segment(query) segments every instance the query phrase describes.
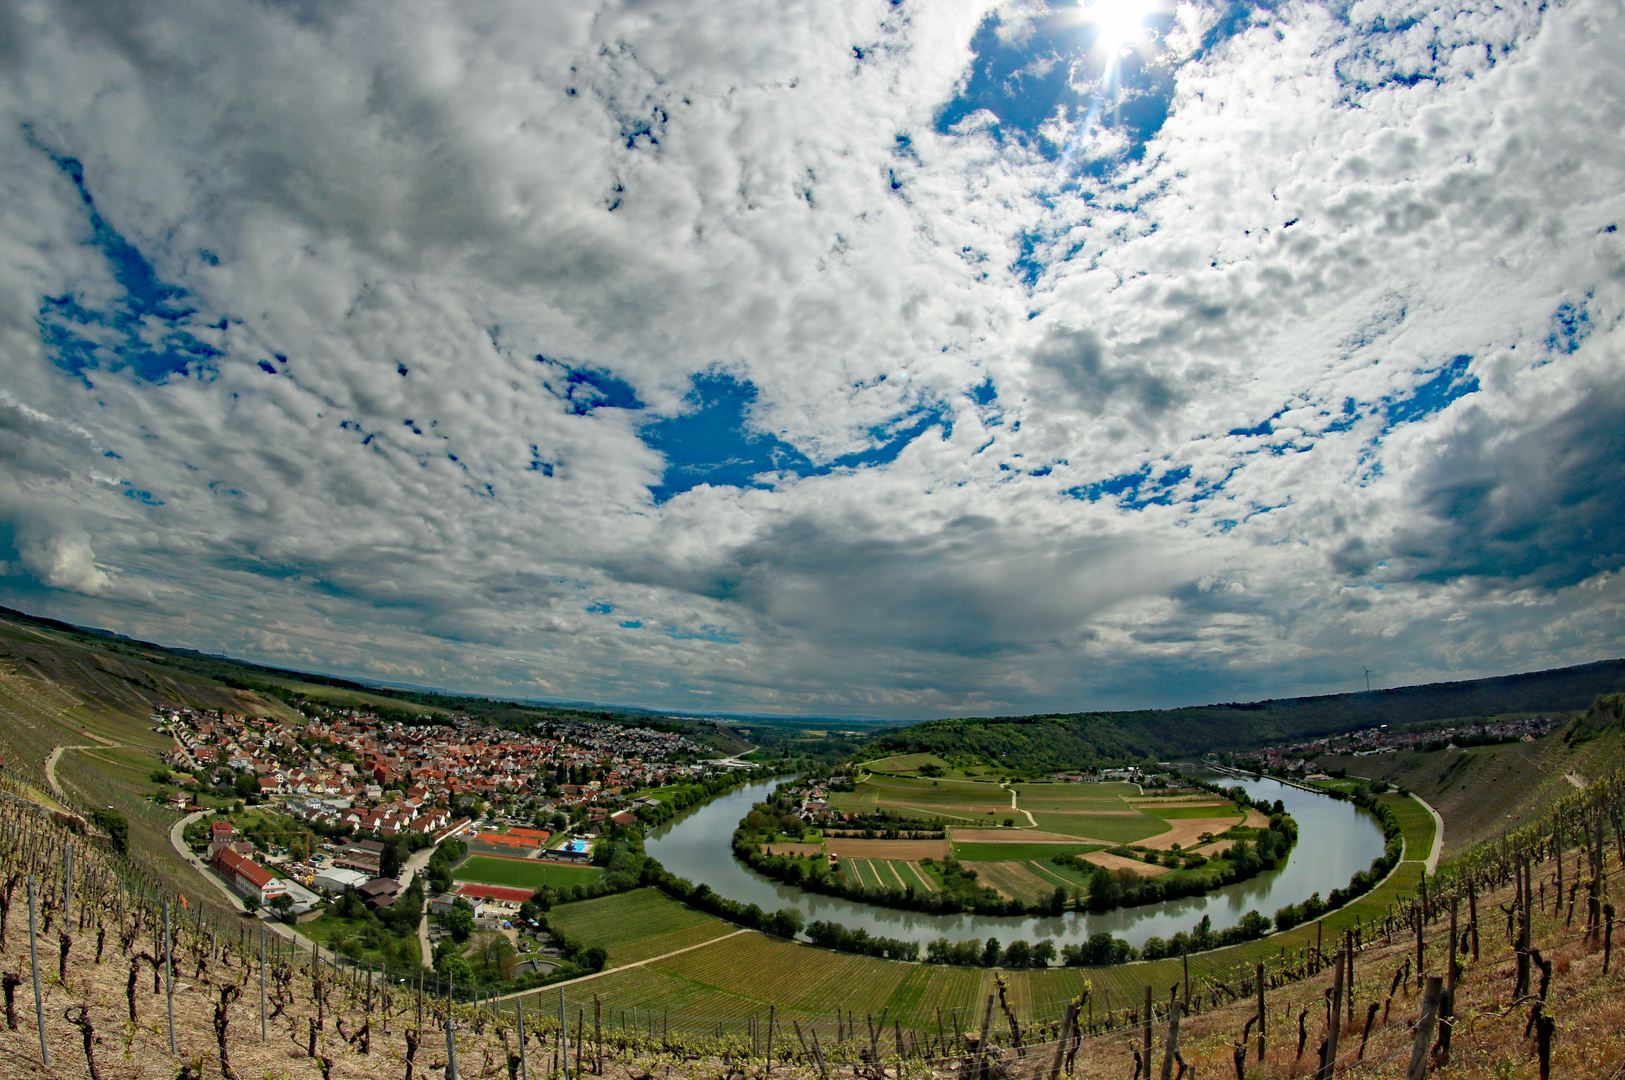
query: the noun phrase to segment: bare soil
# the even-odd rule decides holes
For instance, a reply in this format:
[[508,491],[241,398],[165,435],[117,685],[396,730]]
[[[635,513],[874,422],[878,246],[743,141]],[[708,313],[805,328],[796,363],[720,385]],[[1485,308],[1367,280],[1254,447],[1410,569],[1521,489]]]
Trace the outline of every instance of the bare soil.
[[928,857],[936,859],[945,858],[949,853],[949,842],[945,840],[891,840],[832,838],[826,842],[829,851],[839,856],[886,860],[916,861]]

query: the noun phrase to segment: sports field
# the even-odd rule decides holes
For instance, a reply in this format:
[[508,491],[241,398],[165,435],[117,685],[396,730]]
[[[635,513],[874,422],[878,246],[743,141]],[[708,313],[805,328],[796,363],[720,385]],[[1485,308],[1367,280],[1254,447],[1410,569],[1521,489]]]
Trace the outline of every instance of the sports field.
[[596,867],[485,855],[472,855],[453,870],[454,880],[527,889],[534,891],[546,885],[558,890],[596,881],[604,872]]

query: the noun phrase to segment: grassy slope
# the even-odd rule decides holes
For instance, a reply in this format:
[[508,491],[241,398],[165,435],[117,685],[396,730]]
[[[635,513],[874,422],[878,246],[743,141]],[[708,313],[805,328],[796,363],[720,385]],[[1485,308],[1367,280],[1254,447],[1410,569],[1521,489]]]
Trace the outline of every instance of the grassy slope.
[[131,853],[187,896],[224,909],[216,890],[174,857],[167,831],[178,816],[145,800],[153,788],[146,775],[159,764],[158,754],[173,744],[149,728],[148,715],[158,703],[182,703],[255,715],[288,715],[282,703],[224,687],[166,665],[138,645],[88,644],[72,633],[0,617],[0,752],[9,767],[45,789],[44,763],[57,746],[101,745],[103,750],[65,750],[55,772],[70,801],[80,806],[114,805],[129,820]]
[[1446,821],[1444,855],[1451,858],[1484,839],[1518,827],[1537,816],[1541,808],[1574,789],[1564,775],[1573,772],[1589,780],[1612,766],[1621,753],[1621,734],[1616,730],[1579,745],[1567,745],[1559,732],[1530,743],[1516,743],[1451,751],[1408,751],[1355,758],[1329,755],[1320,759],[1328,768],[1346,768],[1351,775],[1381,779],[1410,788],[1436,808]]

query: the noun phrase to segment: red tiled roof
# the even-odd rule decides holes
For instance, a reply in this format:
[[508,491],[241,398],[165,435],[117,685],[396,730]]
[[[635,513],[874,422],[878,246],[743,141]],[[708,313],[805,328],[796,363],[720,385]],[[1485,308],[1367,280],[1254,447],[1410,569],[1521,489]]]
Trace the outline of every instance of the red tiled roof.
[[216,863],[222,868],[235,874],[240,878],[251,883],[254,887],[262,889],[268,884],[275,880],[275,876],[265,869],[252,861],[228,848],[222,848],[215,856]]

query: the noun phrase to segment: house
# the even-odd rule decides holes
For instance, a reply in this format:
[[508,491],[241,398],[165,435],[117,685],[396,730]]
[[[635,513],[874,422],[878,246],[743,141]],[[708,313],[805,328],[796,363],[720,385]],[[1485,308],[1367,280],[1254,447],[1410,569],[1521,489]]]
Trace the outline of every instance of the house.
[[608,820],[613,823],[620,826],[630,826],[636,823],[637,819],[635,815],[630,811],[621,811],[610,816]]
[[228,885],[245,897],[252,897],[262,904],[267,904],[275,896],[284,894],[287,890],[286,883],[250,859],[234,851],[229,846],[215,852],[214,865]]
[[457,892],[447,892],[433,899],[430,903],[430,912],[432,917],[440,917],[450,912],[455,902],[459,899],[464,899],[472,906],[473,914],[476,919],[483,917],[483,903],[479,897],[461,897]]
[[369,875],[355,870],[335,867],[316,874],[313,880],[314,888],[337,895],[364,884],[368,881]]
[[364,897],[367,905],[375,910],[392,905],[403,890],[399,881],[388,878],[375,878],[358,887],[357,891]]
[[215,844],[229,844],[237,839],[234,825],[229,821],[216,821],[211,823],[210,830],[210,843]]

